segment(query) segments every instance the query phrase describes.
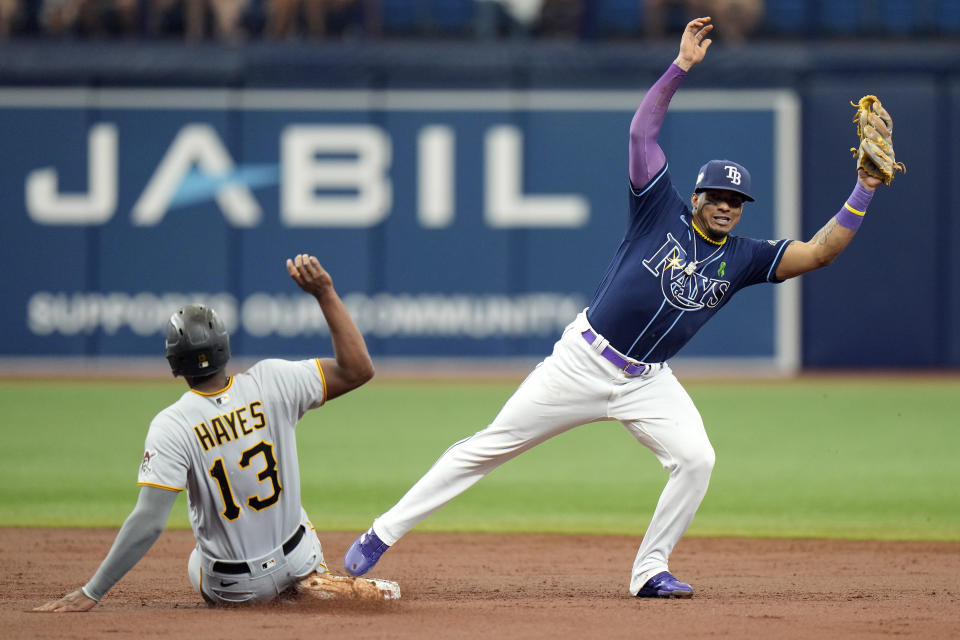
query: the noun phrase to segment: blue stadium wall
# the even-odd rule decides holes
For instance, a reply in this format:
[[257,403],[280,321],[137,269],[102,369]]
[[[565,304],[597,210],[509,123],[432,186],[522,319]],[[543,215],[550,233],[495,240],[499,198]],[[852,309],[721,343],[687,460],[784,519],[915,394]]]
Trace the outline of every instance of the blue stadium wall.
[[[315,252],[329,269],[378,357],[540,357],[590,295],[622,235],[626,212],[626,132],[636,101],[675,56],[674,47],[636,44],[353,42],[344,44],[219,46],[116,43],[10,43],[0,46],[0,138],[5,149],[0,184],[4,305],[0,357],[155,355],[164,319],[182,301],[201,298],[225,311],[238,355],[310,355],[326,331],[316,312],[287,278],[282,259],[301,251]],[[960,45],[939,40],[922,45],[894,44],[867,68],[857,47],[761,44],[741,49],[715,48],[681,88],[661,137],[678,190],[687,194],[700,164],[711,157],[731,157],[752,168],[759,202],[747,209],[739,232],[759,237],[810,236],[836,211],[854,185],[852,99],[877,93],[895,115],[897,151],[909,171],[879,193],[856,240],[833,266],[789,284],[744,290],[691,344],[685,355],[693,359],[767,361],[783,368],[960,367],[960,260],[956,251],[959,168],[952,150],[960,147]]]

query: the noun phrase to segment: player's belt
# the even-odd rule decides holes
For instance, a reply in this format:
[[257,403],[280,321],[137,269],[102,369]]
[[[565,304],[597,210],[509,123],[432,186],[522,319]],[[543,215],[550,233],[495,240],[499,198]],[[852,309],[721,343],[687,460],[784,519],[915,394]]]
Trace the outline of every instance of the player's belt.
[[[633,362],[620,355],[617,351],[608,345],[599,354],[613,364],[627,375],[631,376],[644,375],[652,369],[654,365]],[[596,333],[589,328],[581,334],[586,341],[592,346],[598,337]]]
[[[220,573],[236,575],[241,574],[251,573],[249,565],[245,562],[233,562],[215,561],[212,566],[213,571]],[[305,527],[301,524],[292,536],[282,545],[282,549],[285,556],[290,554],[298,545],[305,533]]]

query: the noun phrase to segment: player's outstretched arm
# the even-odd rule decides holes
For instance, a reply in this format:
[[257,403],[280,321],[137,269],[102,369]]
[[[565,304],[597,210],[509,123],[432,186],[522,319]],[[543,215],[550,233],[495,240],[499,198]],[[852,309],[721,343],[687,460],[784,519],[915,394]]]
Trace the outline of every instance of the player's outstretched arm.
[[316,298],[329,327],[334,350],[334,359],[321,360],[326,384],[326,400],[332,399],[362,385],[374,376],[374,367],[363,337],[334,288],[332,278],[320,264],[316,257],[305,254],[300,254],[286,262],[288,272],[299,287]]
[[850,196],[837,214],[833,217],[807,242],[794,241],[789,244],[779,265],[776,274],[777,278],[782,280],[791,278],[828,265],[847,247],[854,237],[876,188],[882,181],[867,174],[861,168],[858,172],[858,182]]
[[82,588],[72,592],[60,599],[49,602],[34,609],[38,612],[83,612],[92,609],[99,601],[146,553],[162,533],[178,493],[173,491],[143,485],[140,491],[137,504],[122,526],[110,551],[91,580]]
[[714,28],[708,24],[710,17],[693,19],[687,26],[681,40],[680,52],[674,62],[644,96],[631,122],[629,142],[629,176],[631,184],[637,189],[644,188],[666,165],[666,157],[658,142],[658,137],[670,102],[688,70],[695,64],[702,60],[712,41],[704,37]]

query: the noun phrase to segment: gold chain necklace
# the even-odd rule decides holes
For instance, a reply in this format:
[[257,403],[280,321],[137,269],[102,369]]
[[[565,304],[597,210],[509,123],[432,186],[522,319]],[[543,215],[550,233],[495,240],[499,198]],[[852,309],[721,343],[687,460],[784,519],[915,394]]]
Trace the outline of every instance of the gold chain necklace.
[[693,242],[693,256],[694,258],[692,262],[688,261],[683,270],[687,276],[691,276],[695,274],[701,262],[707,262],[722,249],[727,240],[727,236],[724,236],[723,240],[719,242],[714,241],[707,237],[696,225],[691,216],[691,226],[697,234],[709,243],[717,245],[717,248],[708,256],[702,260],[697,260],[697,239],[694,235]]

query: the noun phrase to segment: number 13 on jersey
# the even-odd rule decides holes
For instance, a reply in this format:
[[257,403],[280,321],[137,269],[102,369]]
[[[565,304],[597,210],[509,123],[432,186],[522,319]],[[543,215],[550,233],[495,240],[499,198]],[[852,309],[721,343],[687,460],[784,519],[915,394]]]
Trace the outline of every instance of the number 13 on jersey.
[[[269,496],[262,498],[258,495],[249,496],[246,500],[246,504],[257,511],[270,507],[278,502],[282,490],[277,469],[277,462],[273,450],[273,444],[263,441],[243,451],[237,465],[242,469],[246,469],[251,466],[255,457],[259,455],[263,456],[264,467],[257,474],[258,481],[262,483],[269,479],[272,491]],[[217,459],[207,472],[217,481],[224,505],[223,516],[230,521],[236,520],[240,516],[241,507],[237,502],[233,492],[223,458]]]

